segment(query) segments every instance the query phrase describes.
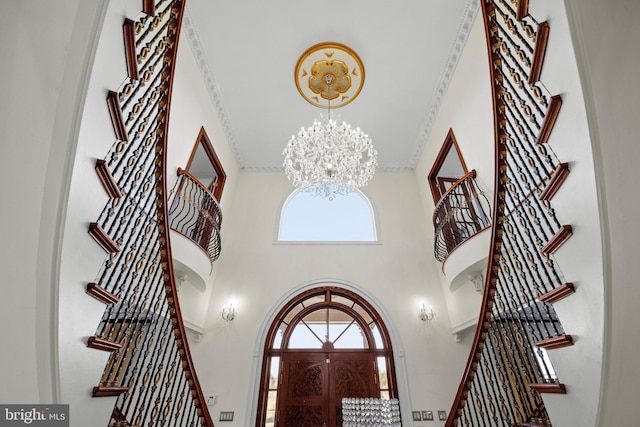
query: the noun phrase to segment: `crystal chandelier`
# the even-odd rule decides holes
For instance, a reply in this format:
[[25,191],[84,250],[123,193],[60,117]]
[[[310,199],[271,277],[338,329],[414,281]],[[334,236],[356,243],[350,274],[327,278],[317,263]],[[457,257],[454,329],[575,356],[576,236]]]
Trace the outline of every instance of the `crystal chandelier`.
[[371,139],[359,128],[354,129],[344,121],[340,124],[333,118],[329,117],[322,117],[314,122],[312,126],[300,130],[296,136],[292,136],[283,153],[285,157],[284,164],[285,173],[294,186],[324,197],[332,198],[336,195],[349,193],[355,188],[366,186],[373,175],[377,166],[377,151],[373,148]]
[[295,71],[297,87],[303,97],[315,106],[328,109],[328,115],[315,120],[312,126],[301,129],[296,136],[292,136],[283,152],[285,173],[294,186],[321,196],[331,199],[339,194],[346,194],[357,188],[366,186],[373,175],[377,166],[377,152],[373,147],[370,137],[358,128],[353,128],[345,122],[340,122],[331,116],[331,102],[333,101],[340,107],[354,100],[360,91],[364,82],[364,69],[361,61],[355,52],[346,46],[331,41],[310,47],[300,58]]

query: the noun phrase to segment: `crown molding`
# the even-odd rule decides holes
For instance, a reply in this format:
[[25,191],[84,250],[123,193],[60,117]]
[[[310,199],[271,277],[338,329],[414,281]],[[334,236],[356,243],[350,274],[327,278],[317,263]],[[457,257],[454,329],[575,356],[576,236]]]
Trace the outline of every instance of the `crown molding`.
[[447,90],[465,46],[479,10],[479,0],[468,0],[464,12],[463,18],[460,24],[444,70],[441,76],[430,107],[429,108],[424,122],[419,133],[416,144],[416,149],[410,161],[410,168],[414,170],[420,158],[436,117],[439,111],[442,102],[446,94]]
[[[467,41],[474,22],[479,10],[479,0],[468,0],[465,9],[464,14],[448,57],[445,68],[441,76],[431,104],[417,138],[415,151],[410,159],[408,166],[397,166],[379,167],[378,172],[408,172],[414,170],[422,153],[434,122]],[[208,61],[188,3],[185,9],[183,21],[183,34],[185,34],[197,63],[206,86],[211,100],[221,123],[226,137],[235,159],[241,170],[247,172],[263,172],[267,173],[284,171],[281,166],[248,166],[243,159],[238,146],[222,96],[215,81],[213,73]]]
[[202,43],[190,10],[189,4],[187,4],[184,12],[182,28],[183,34],[185,34],[192,52],[200,70],[201,74],[214,108],[222,125],[223,131],[226,137],[235,159],[240,168],[244,170],[244,162],[240,153],[232,128],[228,114],[224,106],[225,104],[217,85],[211,68],[206,56]]

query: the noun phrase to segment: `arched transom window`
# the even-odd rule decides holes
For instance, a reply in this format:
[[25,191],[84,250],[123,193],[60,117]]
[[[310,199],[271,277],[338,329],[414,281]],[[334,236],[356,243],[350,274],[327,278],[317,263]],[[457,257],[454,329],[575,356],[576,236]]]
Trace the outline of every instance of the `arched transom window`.
[[374,242],[378,241],[374,212],[370,202],[364,194],[358,190],[354,190],[346,195],[339,195],[332,199],[318,196],[303,190],[296,190],[288,197],[281,211],[278,233],[278,240],[282,242]]
[[346,397],[370,397],[393,398],[397,397],[391,345],[386,328],[372,306],[353,292],[336,287],[321,287],[302,293],[290,301],[278,314],[268,333],[265,349],[257,426],[316,425],[332,425],[341,426],[341,398]]

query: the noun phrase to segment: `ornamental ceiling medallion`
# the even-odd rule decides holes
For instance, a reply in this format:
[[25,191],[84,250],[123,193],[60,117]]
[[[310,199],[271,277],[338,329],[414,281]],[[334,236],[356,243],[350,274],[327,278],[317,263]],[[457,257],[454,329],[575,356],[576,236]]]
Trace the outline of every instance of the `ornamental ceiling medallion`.
[[301,56],[296,65],[295,73],[296,86],[302,97],[315,106],[328,109],[329,103],[331,108],[339,108],[353,101],[359,94],[364,83],[365,75],[364,68],[359,57],[352,49],[345,45],[333,42],[324,42],[315,45],[306,50]]

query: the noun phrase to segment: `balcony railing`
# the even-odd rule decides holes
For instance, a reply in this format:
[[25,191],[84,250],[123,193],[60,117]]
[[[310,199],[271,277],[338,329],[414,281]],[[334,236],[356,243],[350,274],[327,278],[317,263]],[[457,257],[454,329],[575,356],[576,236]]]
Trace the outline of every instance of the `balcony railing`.
[[221,249],[221,242],[220,231],[222,219],[222,214],[218,203],[211,192],[187,171],[178,168],[178,179],[172,191],[174,195],[169,215],[171,228],[187,237],[207,252],[212,263],[219,257]]
[[435,258],[442,263],[451,252],[465,241],[490,225],[489,208],[488,200],[475,181],[476,171],[472,170],[453,184],[441,198],[434,211],[433,222],[435,230],[434,251]]

